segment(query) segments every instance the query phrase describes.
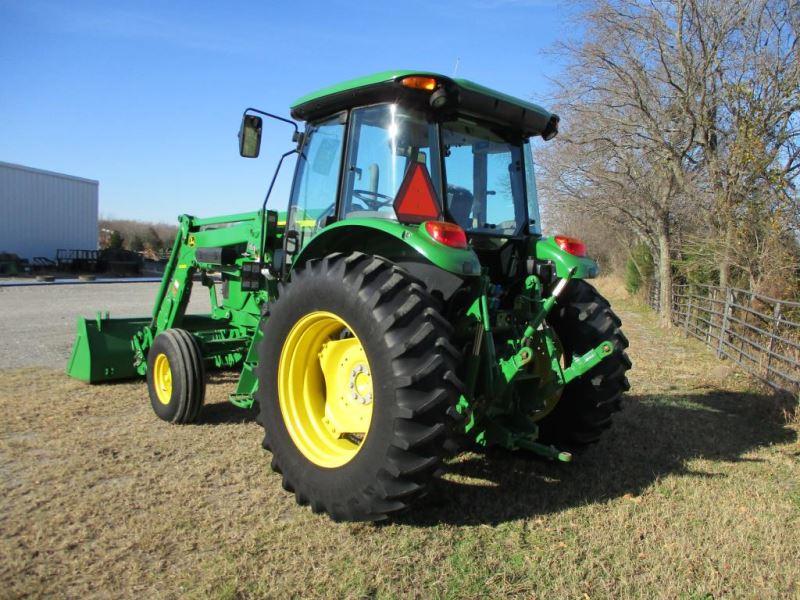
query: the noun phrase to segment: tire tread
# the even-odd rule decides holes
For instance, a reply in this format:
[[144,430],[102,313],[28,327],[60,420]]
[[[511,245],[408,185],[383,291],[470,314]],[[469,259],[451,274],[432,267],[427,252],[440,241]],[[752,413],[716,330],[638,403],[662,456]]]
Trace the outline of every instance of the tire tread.
[[[371,307],[373,317],[389,348],[396,407],[392,437],[373,484],[349,492],[347,498],[337,497],[313,489],[301,478],[284,468],[273,444],[272,470],[282,474],[283,488],[295,493],[298,504],[311,504],[314,511],[325,512],[336,521],[378,521],[405,510],[416,500],[424,495],[428,484],[445,456],[445,441],[450,418],[448,414],[458,395],[456,371],[457,352],[449,340],[452,329],[435,308],[436,302],[423,285],[403,269],[381,257],[356,252],[351,254],[332,254],[321,259],[309,261],[292,275],[292,281],[281,288],[274,306],[291,300],[291,288],[309,278],[332,277]],[[262,412],[258,419],[265,425],[266,385],[259,385],[257,395]],[[272,343],[265,331],[263,344]],[[271,448],[265,434],[264,448]]]

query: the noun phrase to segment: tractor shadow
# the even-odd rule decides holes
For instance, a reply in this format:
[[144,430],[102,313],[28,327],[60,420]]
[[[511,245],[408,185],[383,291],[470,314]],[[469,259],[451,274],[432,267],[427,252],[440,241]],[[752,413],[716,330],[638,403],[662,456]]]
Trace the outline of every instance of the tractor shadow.
[[686,465],[688,461],[699,458],[727,462],[750,461],[743,454],[760,447],[794,441],[798,434],[787,426],[782,411],[787,405],[785,400],[768,394],[738,394],[711,389],[706,393],[683,395],[629,395],[613,426],[599,442],[576,456],[571,464],[555,463],[525,454],[497,451],[480,454],[470,453],[451,460],[444,479],[436,482],[426,500],[398,520],[410,526],[428,526],[443,523],[459,525],[492,524],[556,512],[575,506],[606,501],[629,494],[637,496],[658,479],[671,474],[697,478],[721,477],[725,475],[694,471]]
[[205,404],[202,409],[194,425],[210,425],[233,424],[239,424],[255,422],[258,415],[258,408],[244,409],[236,406],[227,401],[210,404]]
[[238,372],[222,370],[210,370],[207,374],[207,391],[206,402],[202,408],[195,424],[202,425],[240,424],[244,423],[255,422],[258,412],[257,406],[250,409],[239,408],[228,401],[228,394],[234,391],[239,377]]

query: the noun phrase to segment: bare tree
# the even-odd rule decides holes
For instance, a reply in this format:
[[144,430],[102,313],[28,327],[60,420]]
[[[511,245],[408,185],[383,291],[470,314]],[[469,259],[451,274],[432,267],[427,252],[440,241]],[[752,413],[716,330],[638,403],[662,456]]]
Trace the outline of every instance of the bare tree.
[[694,127],[684,108],[687,96],[696,93],[696,82],[685,82],[676,87],[664,43],[674,33],[668,20],[655,7],[633,0],[597,0],[582,14],[587,34],[580,43],[565,43],[558,49],[570,61],[558,93],[559,107],[567,125],[560,152],[564,158],[557,167],[569,169],[561,174],[549,169],[547,181],[563,195],[584,199],[586,208],[607,214],[627,226],[651,247],[656,258],[661,300],[661,318],[664,325],[671,324],[672,260],[675,249],[674,227],[694,166]]
[[563,43],[555,50],[565,56],[568,64],[557,88],[557,105],[564,120],[563,137],[543,156],[543,190],[560,203],[562,213],[588,212],[614,222],[648,245],[657,263],[662,324],[670,324],[674,260],[681,257],[682,244],[707,241],[721,283],[727,284],[732,266],[744,273],[755,273],[753,259],[797,226],[796,179],[799,167],[797,120],[800,88],[797,34],[798,0],[590,0],[582,3],[581,24],[585,35],[580,41]]
[[741,252],[759,254],[758,247],[748,248],[742,240],[767,233],[778,238],[785,236],[787,228],[797,224],[794,180],[800,167],[798,112],[800,108],[800,57],[798,50],[799,3],[795,0],[729,0],[723,3],[706,0],[685,0],[676,3],[680,25],[676,39],[677,57],[684,73],[693,73],[703,84],[702,93],[688,99],[686,109],[695,127],[698,153],[715,204],[711,222],[719,232],[716,256],[720,285],[725,288],[730,282],[731,268],[748,259]]

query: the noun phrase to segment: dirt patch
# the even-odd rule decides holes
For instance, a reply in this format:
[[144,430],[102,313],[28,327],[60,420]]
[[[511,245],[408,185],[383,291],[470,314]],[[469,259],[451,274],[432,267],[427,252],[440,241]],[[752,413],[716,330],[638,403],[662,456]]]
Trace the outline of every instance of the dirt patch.
[[701,345],[654,326],[652,314],[631,304],[620,304],[634,364],[631,393],[610,434],[568,466],[498,452],[460,455],[423,505],[399,521],[384,526],[337,524],[296,505],[268,468],[269,454],[260,448],[261,429],[251,415],[224,402],[235,383],[234,375],[212,377],[201,424],[172,427],[153,417],[143,382],[88,386],[49,369],[21,369],[0,371],[0,557],[0,596],[121,597],[537,597],[797,597],[800,578],[800,449],[796,420],[787,425],[785,405],[734,370],[719,378],[713,367],[719,364]]

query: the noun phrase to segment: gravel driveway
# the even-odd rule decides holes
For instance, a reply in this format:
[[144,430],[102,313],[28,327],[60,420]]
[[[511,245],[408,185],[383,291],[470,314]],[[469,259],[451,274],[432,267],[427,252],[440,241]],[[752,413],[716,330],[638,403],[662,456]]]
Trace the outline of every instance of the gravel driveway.
[[[135,316],[147,316],[151,314],[159,283],[133,283],[54,285],[15,287],[0,287],[0,326],[4,339],[0,346],[0,369],[37,366],[61,369],[66,367],[75,335],[75,324],[77,316],[94,316],[98,310],[109,310],[112,317]],[[210,311],[207,291],[198,285],[192,295],[188,312],[194,313]]]

